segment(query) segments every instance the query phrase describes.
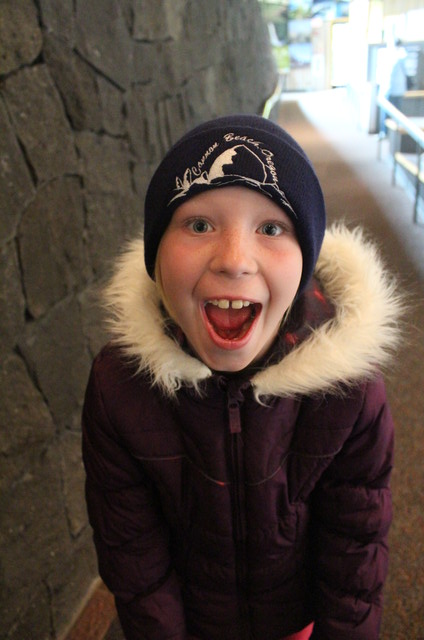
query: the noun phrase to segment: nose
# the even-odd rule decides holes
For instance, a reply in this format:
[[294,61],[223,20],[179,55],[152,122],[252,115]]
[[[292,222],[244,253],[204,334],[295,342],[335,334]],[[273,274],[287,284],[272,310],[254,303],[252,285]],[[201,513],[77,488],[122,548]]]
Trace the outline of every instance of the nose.
[[214,273],[226,275],[233,278],[256,273],[257,269],[257,264],[254,249],[251,242],[242,231],[234,229],[221,234],[218,242],[216,243],[210,265],[211,269]]

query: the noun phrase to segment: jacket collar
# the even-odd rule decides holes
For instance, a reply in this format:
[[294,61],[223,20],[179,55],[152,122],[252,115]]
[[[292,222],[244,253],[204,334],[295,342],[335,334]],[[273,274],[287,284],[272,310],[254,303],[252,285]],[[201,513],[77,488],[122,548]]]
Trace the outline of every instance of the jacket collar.
[[[350,231],[342,226],[335,226],[326,233],[315,273],[326,298],[335,310],[307,335],[295,335],[292,347],[281,360],[252,375],[251,382],[256,397],[306,395],[333,392],[372,375],[376,367],[385,365],[398,340],[397,320],[402,306],[393,281],[388,277],[375,248],[364,236],[360,230]],[[171,396],[182,386],[190,386],[200,393],[203,382],[214,374],[206,365],[182,349],[177,341],[167,329],[155,285],[146,273],[143,260],[143,240],[134,240],[117,262],[115,273],[105,291],[105,302],[110,312],[109,325],[114,340],[135,364],[138,372],[147,372],[164,393]]]

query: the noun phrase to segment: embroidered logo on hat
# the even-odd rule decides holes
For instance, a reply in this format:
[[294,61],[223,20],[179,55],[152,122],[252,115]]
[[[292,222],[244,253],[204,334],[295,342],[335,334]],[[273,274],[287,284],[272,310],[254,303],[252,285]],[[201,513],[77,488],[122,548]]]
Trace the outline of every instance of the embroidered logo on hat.
[[261,116],[249,114],[235,114],[212,119],[193,128],[174,143],[161,162],[153,175],[146,193],[144,215],[145,264],[150,277],[154,278],[158,247],[176,208],[187,200],[207,190],[232,185],[240,185],[264,194],[285,210],[294,223],[297,239],[302,250],[303,262],[302,278],[298,294],[303,291],[313,272],[325,231],[325,204],[317,176],[305,152],[291,136],[277,124]]
[[283,191],[279,188],[277,172],[273,160],[273,153],[268,149],[264,148],[260,142],[246,136],[237,136],[232,133],[228,133],[223,136],[221,143],[217,141],[208,146],[198,162],[185,170],[182,177],[177,176],[175,180],[176,185],[175,194],[168,203],[168,205],[179,199],[189,196],[193,187],[201,188],[224,186],[239,184],[261,191],[267,196],[278,200],[280,205],[292,213],[296,218],[296,214]]

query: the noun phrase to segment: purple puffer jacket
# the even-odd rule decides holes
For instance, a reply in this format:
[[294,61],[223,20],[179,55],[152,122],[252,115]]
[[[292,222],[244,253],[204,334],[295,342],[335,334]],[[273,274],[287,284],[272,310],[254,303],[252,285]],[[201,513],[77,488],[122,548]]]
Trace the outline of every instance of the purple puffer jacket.
[[[87,502],[102,578],[114,594],[122,626],[127,639],[279,640],[315,621],[313,640],[375,640],[378,636],[382,605],[382,590],[387,570],[387,534],[391,519],[389,480],[392,465],[393,429],[382,380],[374,370],[395,341],[397,304],[374,253],[361,238],[340,230],[327,236],[316,273],[326,294],[314,284],[298,304],[289,326],[274,349],[273,360],[246,375],[226,377],[213,374],[165,332],[152,285],[138,273],[140,244],[136,243],[120,265],[107,295],[116,308],[116,334],[121,345],[107,346],[95,360],[87,389],[83,418],[83,451],[87,474]],[[138,317],[128,300],[126,284],[130,275],[139,277],[141,290],[130,294],[146,301]],[[333,265],[335,254],[342,263],[327,274],[329,261]],[[352,306],[358,282],[364,289]]]

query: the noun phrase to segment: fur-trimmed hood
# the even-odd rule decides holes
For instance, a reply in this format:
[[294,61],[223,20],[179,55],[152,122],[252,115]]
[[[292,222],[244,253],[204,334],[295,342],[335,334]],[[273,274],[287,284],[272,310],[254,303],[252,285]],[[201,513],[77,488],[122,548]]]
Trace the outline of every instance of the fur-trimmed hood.
[[[350,231],[344,226],[336,226],[326,232],[315,274],[328,300],[335,306],[334,317],[312,330],[307,338],[295,347],[280,361],[255,374],[251,379],[256,397],[306,395],[336,391],[340,387],[371,376],[377,367],[385,365],[398,341],[399,333],[397,323],[402,305],[393,280],[387,275],[374,245],[365,239],[361,230]],[[115,273],[105,291],[105,302],[110,311],[109,324],[113,339],[136,364],[138,371],[148,372],[154,384],[159,385],[166,394],[171,396],[184,384],[198,389],[202,382],[214,374],[205,364],[184,351],[166,330],[166,320],[163,316],[156,286],[146,272],[143,259],[143,240],[134,240],[118,261]]]

